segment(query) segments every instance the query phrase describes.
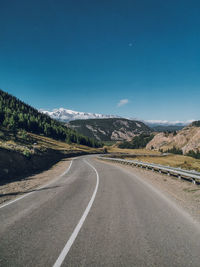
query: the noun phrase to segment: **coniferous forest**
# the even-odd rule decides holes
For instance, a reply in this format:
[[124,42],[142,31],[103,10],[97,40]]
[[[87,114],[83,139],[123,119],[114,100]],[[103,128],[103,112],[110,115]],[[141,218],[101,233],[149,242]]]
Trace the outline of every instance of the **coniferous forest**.
[[119,144],[118,147],[124,149],[134,149],[145,148],[148,143],[149,142],[153,139],[154,135],[152,134],[145,133],[141,133],[139,136],[135,136],[131,141],[125,141]]
[[16,132],[21,129],[37,134],[46,136],[58,140],[65,141],[68,143],[75,143],[92,147],[101,147],[102,143],[90,138],[84,136],[71,129],[67,128],[63,123],[59,122],[40,112],[36,109],[32,107],[21,101],[15,97],[1,90],[0,91],[0,126],[8,129],[14,132]]

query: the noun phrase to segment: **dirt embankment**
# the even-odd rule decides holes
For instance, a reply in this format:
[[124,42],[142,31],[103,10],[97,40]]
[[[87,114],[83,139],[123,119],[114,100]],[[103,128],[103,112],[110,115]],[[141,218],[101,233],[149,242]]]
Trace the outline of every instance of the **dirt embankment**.
[[48,169],[53,165],[62,159],[75,156],[87,154],[86,152],[80,151],[70,151],[67,153],[65,153],[51,149],[49,149],[43,153],[35,154],[28,156],[26,156],[18,152],[1,148],[0,149],[0,186],[14,180],[19,180],[30,175],[32,175]]
[[58,178],[69,168],[71,160],[70,158],[66,158],[68,159],[63,159],[59,161],[59,162],[55,164],[49,169],[34,175],[28,176],[25,178],[20,180],[18,179],[15,180],[0,186],[0,204],[1,204],[7,201],[15,199],[17,197],[19,197],[24,194],[36,191],[41,189],[39,187],[47,184],[48,187],[49,182],[56,180]]

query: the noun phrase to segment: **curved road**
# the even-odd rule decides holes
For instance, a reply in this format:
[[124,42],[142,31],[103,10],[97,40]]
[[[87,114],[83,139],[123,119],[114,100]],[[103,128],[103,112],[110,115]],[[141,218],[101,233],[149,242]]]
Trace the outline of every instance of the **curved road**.
[[49,185],[38,190],[8,205],[0,206],[0,266],[55,266],[143,266],[200,266],[200,226],[192,220],[190,216],[165,197],[156,189],[138,177],[119,166],[115,166],[96,160],[91,156],[75,158],[69,170],[65,175]]

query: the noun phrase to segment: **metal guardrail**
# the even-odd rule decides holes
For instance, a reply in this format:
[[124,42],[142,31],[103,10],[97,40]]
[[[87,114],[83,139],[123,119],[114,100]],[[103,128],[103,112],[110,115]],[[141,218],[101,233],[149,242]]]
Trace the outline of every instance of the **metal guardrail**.
[[199,185],[200,181],[200,173],[187,170],[184,170],[176,168],[166,166],[162,165],[156,164],[147,163],[134,160],[127,160],[116,158],[112,158],[101,156],[100,159],[114,162],[118,162],[122,164],[130,165],[134,166],[148,169],[153,171],[157,171],[160,173],[178,177],[180,179],[190,180],[191,182],[195,184],[198,183]]

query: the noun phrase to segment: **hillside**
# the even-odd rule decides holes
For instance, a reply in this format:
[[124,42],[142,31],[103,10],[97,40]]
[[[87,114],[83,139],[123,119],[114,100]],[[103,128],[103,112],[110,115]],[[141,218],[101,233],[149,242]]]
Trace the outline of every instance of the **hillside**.
[[1,126],[0,133],[0,185],[7,183],[15,179],[20,180],[28,176],[48,169],[63,158],[74,157],[72,156],[81,155],[95,153],[99,153],[103,152],[103,149],[98,149],[76,144],[69,144],[47,137],[31,133],[26,132],[23,130],[14,133],[7,129]]
[[109,141],[116,140],[114,141],[122,140],[126,140],[130,141],[136,135],[143,133],[150,133],[151,129],[142,122],[125,119],[117,118],[111,118],[109,119],[98,119],[78,120],[72,121],[67,125],[71,128],[74,129],[80,133],[91,138],[95,138],[96,140],[103,141]]
[[57,140],[65,141],[69,143],[75,143],[85,145],[92,147],[99,147],[103,145],[95,140],[93,140],[88,138],[67,127],[62,123],[55,120],[51,118],[47,115],[41,113],[37,110],[21,101],[15,97],[1,90],[0,91],[0,127],[4,127],[11,131],[15,133],[22,129],[26,131],[45,136],[50,137]]
[[163,149],[161,150],[165,151],[174,147],[175,147],[182,150],[184,154],[186,154],[190,151],[198,152],[199,149],[200,151],[200,121],[197,121],[184,128],[180,131],[178,132],[168,133],[166,132],[157,134],[147,145],[146,148],[149,149],[153,148],[158,150],[159,149]]
[[118,147],[124,149],[136,149],[145,148],[148,143],[152,140],[154,136],[153,134],[145,133],[141,133],[141,134],[134,137],[133,138],[131,141],[124,141],[119,144]]

